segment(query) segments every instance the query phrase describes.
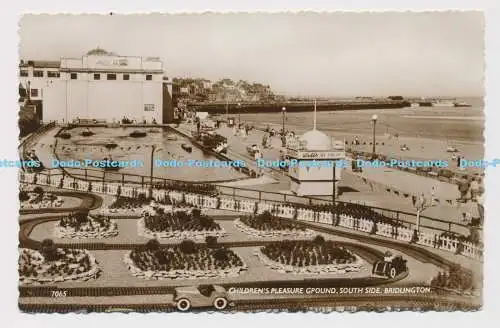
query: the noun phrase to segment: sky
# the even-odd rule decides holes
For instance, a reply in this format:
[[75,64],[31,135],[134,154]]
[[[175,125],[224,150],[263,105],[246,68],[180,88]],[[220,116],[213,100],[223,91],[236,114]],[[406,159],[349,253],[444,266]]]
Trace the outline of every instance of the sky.
[[167,77],[200,77],[216,80],[224,78],[269,84],[275,93],[299,96],[345,97],[356,96],[385,96],[394,95],[435,97],[439,96],[470,97],[483,96],[484,62],[484,18],[482,12],[405,12],[363,13],[342,13],[264,14],[253,14],[111,15],[24,15],[20,21],[20,58],[34,60],[57,60],[62,57],[80,57],[89,50],[97,47],[125,56],[161,57]]

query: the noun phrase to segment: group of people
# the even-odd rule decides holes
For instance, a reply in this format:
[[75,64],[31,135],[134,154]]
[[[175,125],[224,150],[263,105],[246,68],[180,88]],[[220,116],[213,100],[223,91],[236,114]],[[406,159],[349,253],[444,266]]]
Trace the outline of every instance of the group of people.
[[[125,116],[124,115],[121,121],[121,124],[136,124],[138,123],[136,119],[130,119]],[[157,122],[155,118],[153,117],[150,123],[153,124],[157,124]],[[145,119],[143,119],[142,124],[148,124],[148,121]]]
[[28,171],[40,171],[44,169],[43,163],[40,160],[36,154],[35,149],[31,149],[26,155],[25,153],[25,160],[31,162],[35,162],[39,164],[38,166],[27,167]]
[[466,202],[469,200],[476,202],[478,198],[482,193],[483,192],[481,184],[481,179],[479,178],[475,178],[473,177],[470,181],[468,180],[461,181],[458,187],[459,188],[460,196],[460,200],[464,202]]
[[233,135],[236,136],[241,136],[245,141],[249,134],[250,129],[251,131],[250,125],[241,123],[237,125],[233,125]]

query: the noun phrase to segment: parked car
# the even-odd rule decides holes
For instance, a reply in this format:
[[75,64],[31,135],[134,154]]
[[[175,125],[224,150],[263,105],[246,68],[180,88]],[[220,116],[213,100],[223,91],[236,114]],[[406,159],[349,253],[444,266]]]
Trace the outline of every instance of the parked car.
[[408,262],[400,255],[395,256],[389,255],[380,260],[376,261],[373,266],[372,273],[377,276],[381,276],[393,279],[402,273],[408,270],[406,263]]
[[456,147],[450,146],[449,148],[448,146],[446,151],[451,153],[455,153],[459,151],[458,150]]
[[215,285],[201,285],[199,286],[188,286],[175,288],[173,301],[178,310],[184,312],[195,307],[207,307],[212,306],[218,310],[223,310],[230,306],[234,305],[229,298],[226,291],[223,287]]

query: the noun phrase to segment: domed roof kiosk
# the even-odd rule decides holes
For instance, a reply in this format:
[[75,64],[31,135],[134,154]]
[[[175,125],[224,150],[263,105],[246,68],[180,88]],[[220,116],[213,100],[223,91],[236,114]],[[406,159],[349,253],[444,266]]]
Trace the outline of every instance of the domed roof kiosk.
[[328,135],[316,129],[316,101],[314,107],[314,122],[313,129],[305,133],[294,142],[288,143],[286,153],[291,163],[289,170],[289,175],[291,179],[291,191],[300,196],[332,196],[333,200],[338,193],[338,182],[341,177],[342,166],[336,165],[332,165],[337,161],[345,159],[344,144],[336,142]]

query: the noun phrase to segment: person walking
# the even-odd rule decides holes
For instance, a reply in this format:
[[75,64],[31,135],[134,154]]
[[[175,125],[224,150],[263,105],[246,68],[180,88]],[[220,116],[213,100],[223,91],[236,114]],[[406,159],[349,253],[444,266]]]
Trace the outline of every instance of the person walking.
[[471,185],[470,183],[471,200],[475,202],[477,198],[478,194],[479,196],[479,191],[480,187],[478,182],[477,182],[475,178],[472,178]]
[[262,146],[264,149],[267,148],[269,136],[268,137],[268,132],[265,132],[262,139]]
[[259,160],[263,158],[263,155],[260,149],[258,147],[254,153],[254,158],[256,163],[257,169],[257,173],[256,171],[257,177],[260,177],[262,174],[262,167],[258,164]]
[[201,127],[201,122],[199,117],[196,117],[195,119],[197,128],[197,132],[199,135]]

